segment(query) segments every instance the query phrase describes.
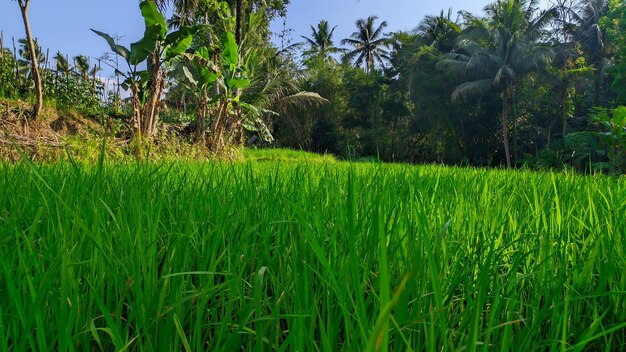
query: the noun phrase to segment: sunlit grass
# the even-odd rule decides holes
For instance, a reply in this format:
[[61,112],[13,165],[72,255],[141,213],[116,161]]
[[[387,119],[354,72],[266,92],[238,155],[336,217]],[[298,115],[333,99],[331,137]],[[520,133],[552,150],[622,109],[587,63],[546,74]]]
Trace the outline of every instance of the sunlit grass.
[[245,149],[243,153],[245,161],[259,161],[290,162],[327,163],[331,163],[336,161],[335,157],[329,154],[322,155],[309,152],[286,149]]
[[243,162],[221,163],[130,164],[86,167],[63,164],[47,166],[0,166],[0,350],[179,350],[202,351],[269,350],[289,351],[340,350],[450,351],[535,350],[613,351],[626,349],[626,256],[626,188],[624,180],[576,175],[376,164]]

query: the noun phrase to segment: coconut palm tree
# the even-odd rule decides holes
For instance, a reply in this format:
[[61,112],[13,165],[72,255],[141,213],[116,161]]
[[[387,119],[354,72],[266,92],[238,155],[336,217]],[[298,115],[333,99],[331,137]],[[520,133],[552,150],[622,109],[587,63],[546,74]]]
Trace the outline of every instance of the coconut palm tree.
[[85,81],[88,79],[89,71],[90,67],[88,58],[86,56],[82,55],[78,55],[73,58],[76,70],[77,70],[81,78]]
[[609,13],[609,6],[610,0],[580,0],[578,10],[571,14],[574,21],[574,36],[578,42],[580,42],[585,52],[589,57],[589,62],[595,66],[595,84],[594,105],[601,105],[603,85],[604,70],[611,56],[611,46],[608,39],[608,34],[601,24],[602,19]]
[[[463,77],[467,81],[456,87],[452,94],[452,100],[457,100],[478,95],[497,94],[502,101],[502,134],[507,166],[512,166],[509,145],[509,120],[515,111],[515,96],[517,85],[521,78],[530,72],[540,70],[550,59],[552,52],[550,48],[540,43],[539,39],[544,35],[544,27],[554,16],[555,12],[552,10],[539,13],[537,7],[538,0],[499,0],[485,8],[486,18],[482,21],[477,22],[477,27],[468,32],[475,34],[460,41],[459,48],[462,52],[449,55],[439,63],[444,68]],[[515,115],[513,119],[515,126]]]
[[328,21],[323,20],[318,23],[316,27],[310,26],[312,35],[310,37],[304,36],[300,36],[306,41],[297,45],[307,45],[310,47],[305,54],[311,56],[318,56],[325,59],[331,57],[328,55],[342,51],[340,49],[334,46],[333,36],[337,26],[330,28]]
[[302,90],[303,81],[301,75],[294,75],[295,67],[293,62],[288,59],[277,57],[261,67],[258,78],[254,79],[245,98],[259,109],[247,113],[246,120],[253,122],[262,138],[267,141],[274,140],[266,126],[270,126],[272,117],[284,119],[293,126],[298,124],[297,120],[303,109],[314,109],[330,102],[316,93]]
[[452,9],[449,9],[446,15],[442,9],[439,16],[426,16],[420,23],[416,29],[415,32],[420,35],[432,46],[442,52],[448,52],[453,49],[456,39],[461,31],[461,28],[457,22],[452,19]]
[[355,49],[346,55],[346,60],[351,61],[355,58],[354,63],[358,66],[365,65],[365,71],[369,74],[377,63],[384,67],[385,62],[391,59],[389,53],[385,48],[389,43],[389,38],[384,35],[383,31],[388,25],[386,21],[381,22],[376,28],[375,23],[378,18],[377,16],[370,16],[366,19],[360,19],[356,21],[357,32],[352,33],[351,37],[342,40],[341,45],[352,45]]
[[[29,46],[29,41],[25,38],[21,38],[17,40],[21,48],[18,49],[18,53],[21,58],[18,63],[25,68],[28,68],[28,75],[32,76],[33,71],[32,67],[33,61],[31,52]],[[45,56],[41,47],[38,43],[37,39],[32,39],[36,61],[38,66],[45,61]]]
[[57,73],[61,73],[65,75],[69,73],[70,69],[70,67],[69,63],[66,58],[61,52],[57,52],[57,53],[54,58],[56,67]]
[[[28,40],[25,38],[21,38],[17,40],[20,47],[17,52],[22,58],[20,63],[25,66],[31,66],[33,61],[28,44]],[[33,45],[35,49],[35,55],[37,58],[37,63],[38,65],[45,61],[47,57],[43,54],[43,50],[36,39],[33,39]]]

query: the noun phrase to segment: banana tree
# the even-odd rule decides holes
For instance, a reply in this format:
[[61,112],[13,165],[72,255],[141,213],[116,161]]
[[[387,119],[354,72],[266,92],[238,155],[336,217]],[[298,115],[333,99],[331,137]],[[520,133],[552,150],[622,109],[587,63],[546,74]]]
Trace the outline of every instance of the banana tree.
[[218,73],[221,72],[212,66],[210,52],[207,47],[201,47],[192,54],[186,55],[186,62],[181,66],[184,79],[180,81],[184,86],[194,94],[197,100],[197,115],[196,138],[197,142],[204,142],[206,138],[207,119],[209,104],[215,102],[215,97],[209,94],[220,77]]
[[[128,66],[128,71],[122,72],[117,69],[115,73],[125,78],[121,87],[131,92],[132,100],[132,122],[135,134],[139,138],[145,137],[149,139],[154,136],[157,126],[161,98],[165,88],[167,71],[171,62],[186,51],[192,43],[195,27],[182,26],[176,31],[168,33],[167,24],[165,18],[156,5],[154,1],[146,0],[140,3],[140,10],[145,23],[145,30],[143,38],[136,42],[131,44],[129,48],[119,45],[110,35],[92,29],[92,31],[106,40],[112,51],[124,59]],[[139,70],[138,68],[144,61],[147,65],[147,70]]]
[[[265,139],[271,142],[272,136],[260,117],[269,114],[275,114],[274,112],[256,107],[248,103],[241,101],[242,92],[250,86],[252,73],[249,68],[257,57],[252,50],[240,60],[240,49],[232,32],[224,32],[221,38],[219,47],[211,49],[206,47],[199,48],[195,53],[186,55],[185,63],[182,67],[183,82],[196,96],[198,102],[196,138],[200,141],[206,141],[213,152],[220,153],[227,144],[238,138],[238,143],[242,140],[244,129],[258,132]],[[208,139],[206,138],[207,120],[209,109],[213,114]]]
[[626,173],[626,106],[620,106],[610,111],[602,111],[595,116],[595,121],[604,128],[604,132],[597,133],[606,148],[611,168],[614,173],[621,174]]

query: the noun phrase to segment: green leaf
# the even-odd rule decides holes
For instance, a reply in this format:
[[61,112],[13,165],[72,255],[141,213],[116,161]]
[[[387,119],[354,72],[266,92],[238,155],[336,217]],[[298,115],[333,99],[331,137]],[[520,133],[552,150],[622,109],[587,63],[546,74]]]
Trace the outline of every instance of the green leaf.
[[145,23],[146,29],[157,25],[160,29],[158,33],[161,38],[165,38],[167,31],[167,23],[165,18],[158,9],[154,1],[147,0],[141,2],[140,5],[141,13],[144,19]]
[[127,61],[129,60],[130,55],[130,51],[126,47],[116,44],[114,39],[109,35],[103,32],[98,31],[93,29],[91,29],[92,31],[106,40],[110,47],[112,51],[122,57]]
[[221,38],[221,42],[223,47],[223,51],[222,55],[225,61],[230,67],[231,71],[235,69],[239,62],[238,51],[239,49],[234,36],[231,32],[225,32]]
[[619,128],[624,129],[626,126],[626,107],[624,106],[619,106],[613,110],[613,121],[617,124]]
[[217,73],[210,71],[207,73],[202,75],[201,77],[203,84],[205,84],[207,86],[211,85],[216,82],[219,78],[219,76]]
[[197,86],[198,83],[193,76],[193,75],[190,71],[186,66],[183,66],[182,70],[185,78],[187,79],[189,83],[190,83],[194,86]]
[[146,70],[141,70],[143,71],[139,71],[135,74],[141,79],[142,82],[146,82],[148,81],[150,77],[150,73]]
[[227,86],[232,89],[233,88],[242,89],[246,88],[250,85],[251,81],[250,79],[244,78],[232,78],[227,81]]
[[150,54],[155,50],[158,39],[158,35],[160,30],[159,26],[155,25],[145,29],[144,37],[141,40],[135,43],[131,44],[130,56],[129,60],[131,64],[136,65],[146,60]]
[[193,41],[193,33],[190,27],[184,27],[177,31],[171,33],[166,37],[165,42],[167,47],[165,55],[167,61],[168,60],[185,52],[189,48]]
[[209,60],[209,52],[207,47],[201,47],[196,50],[195,54],[200,57],[206,60]]

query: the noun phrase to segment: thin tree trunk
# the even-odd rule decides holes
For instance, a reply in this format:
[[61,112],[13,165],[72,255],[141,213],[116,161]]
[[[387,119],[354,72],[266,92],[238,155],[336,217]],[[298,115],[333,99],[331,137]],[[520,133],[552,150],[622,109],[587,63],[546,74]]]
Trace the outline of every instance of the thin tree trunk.
[[507,88],[504,94],[503,99],[502,125],[503,140],[505,152],[505,156],[507,165],[507,167],[511,168],[511,157],[509,148],[508,129],[508,102],[509,104],[508,97],[509,93]]
[[185,115],[187,114],[186,101],[186,91],[183,91],[182,94],[180,107],[181,105],[183,110],[183,115]]
[[97,68],[96,70],[97,66],[95,64],[93,70],[92,75],[92,79],[93,87],[95,90],[96,86],[96,74]]
[[238,45],[241,46],[242,37],[243,15],[243,0],[237,0],[236,7],[236,25],[235,38]]
[[45,63],[43,67],[45,69],[42,76],[47,77],[48,72],[49,68],[49,49],[50,48],[46,49]]
[[162,99],[163,94],[165,90],[165,86],[167,81],[166,73],[161,66],[159,67],[160,73],[160,79],[159,83],[160,85],[158,89],[155,114],[152,121],[152,127],[151,131],[156,134],[161,109],[167,114],[167,107],[165,103]]
[[[237,0],[236,7],[236,27],[235,36],[236,42],[238,46],[238,54],[239,60],[238,66],[240,67],[242,63],[242,57],[243,49],[242,42],[243,38],[242,34],[243,28],[243,19],[244,15],[243,4],[243,0]],[[233,92],[234,97],[239,97],[242,93],[241,89],[235,88]]]
[[554,124],[550,124],[549,128],[548,126],[547,141],[545,150],[549,150],[550,149],[551,141],[552,125]]
[[32,36],[29,22],[27,13],[30,2],[30,0],[18,0],[24,24],[26,37],[28,44],[31,60],[36,93],[36,101],[33,112],[33,117],[36,119],[39,115],[41,111],[42,107],[43,93],[41,83],[41,79],[39,71],[36,53],[34,43]]
[[[116,74],[116,89],[115,93],[117,98],[115,102],[115,107],[118,108],[120,107],[121,99],[121,90],[120,75]],[[115,62],[116,68],[115,66],[116,71],[119,71],[119,56],[117,53],[115,56]]]
[[21,78],[19,70],[19,64],[17,58],[17,53],[15,41],[14,37],[12,37],[13,49],[13,53],[15,60],[14,59],[15,65],[15,73],[18,87],[18,91],[21,91],[22,84],[21,83]]
[[517,118],[516,93],[514,84],[513,86],[512,84],[511,91],[512,114],[511,118],[513,125],[513,145],[514,143],[513,150],[513,159],[515,163],[517,163],[518,157],[518,137]]
[[224,121],[226,116],[227,102],[222,100],[219,106],[217,111],[215,120],[212,127],[211,148],[215,154],[220,153],[223,145],[223,141]]
[[598,62],[595,80],[594,104],[596,106],[601,106],[602,102],[601,96],[602,86],[602,77],[604,64],[603,63],[603,59],[600,59]]
[[566,101],[568,92],[567,86],[566,86],[562,94],[561,114],[562,120],[562,138],[565,138],[567,131],[568,126],[567,124],[568,110],[568,106]]
[[206,138],[206,123],[207,107],[207,103],[208,97],[206,92],[203,92],[200,100],[198,105],[197,116],[197,121],[196,138],[197,142],[204,142]]
[[163,75],[163,70],[161,66],[160,58],[158,56],[158,48],[152,53],[151,53],[148,59],[148,71],[150,75],[151,85],[148,98],[144,110],[141,132],[144,136],[149,138],[153,137],[156,129],[160,105],[161,96],[164,88]]
[[133,129],[133,134],[141,139],[141,108],[138,93],[139,95],[139,90],[138,83],[133,83],[132,88],[132,114],[131,121]]

